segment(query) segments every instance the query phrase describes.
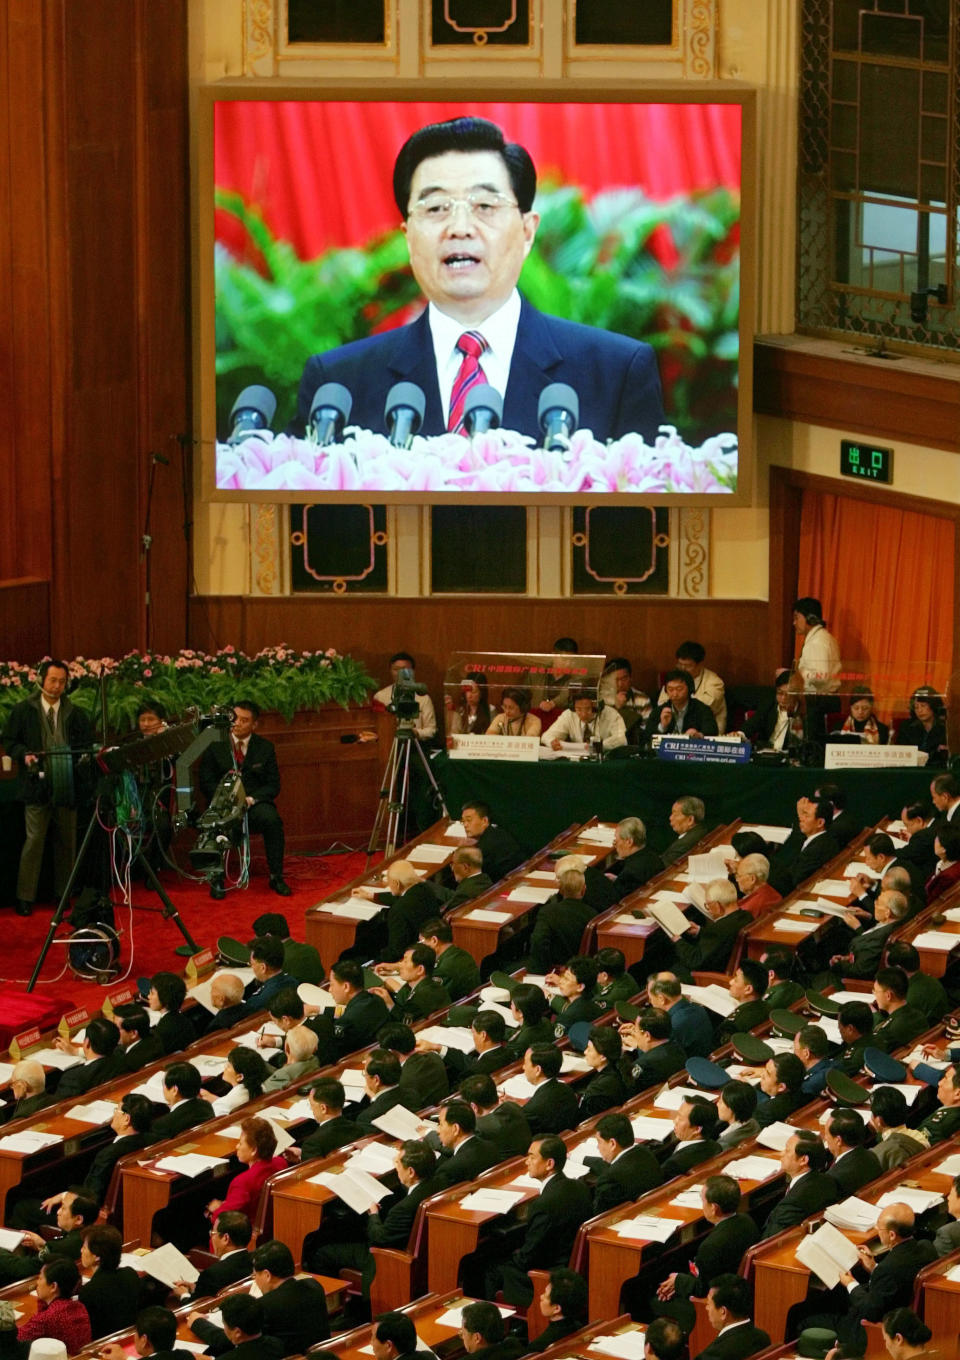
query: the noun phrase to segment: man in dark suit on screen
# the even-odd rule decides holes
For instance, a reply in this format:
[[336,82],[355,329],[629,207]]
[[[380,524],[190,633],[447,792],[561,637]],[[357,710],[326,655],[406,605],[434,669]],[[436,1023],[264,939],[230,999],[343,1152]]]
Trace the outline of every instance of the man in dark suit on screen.
[[[200,786],[208,801],[212,798],[223,775],[236,768],[241,774],[247,805],[247,824],[250,832],[262,834],[268,866],[270,887],[281,896],[291,896],[291,889],[283,878],[284,826],[274,802],[280,791],[280,778],[274,745],[256,732],[261,708],[251,700],[239,699],[233,705],[235,716],[229,741],[216,742],[207,748],[200,762],[199,777]],[[222,875],[211,881],[210,896],[221,900],[225,893]]]
[[331,381],[343,383],[354,397],[350,423],[382,431],[386,393],[399,381],[416,382],[427,398],[421,434],[434,435],[460,428],[464,393],[477,382],[487,382],[504,396],[502,427],[539,439],[538,401],[544,388],[554,383],[568,383],[580,395],[580,424],[602,441],[636,431],[652,442],[663,419],[660,380],[652,347],[627,337],[542,314],[520,297],[516,285],[540,222],[533,208],[537,173],[527,150],[506,140],[497,125],[476,117],[462,117],[418,129],[401,148],[394,167],[393,188],[408,246],[412,271],[429,305],[414,323],[308,359],[300,384],[297,415],[290,432],[303,436],[316,388]]

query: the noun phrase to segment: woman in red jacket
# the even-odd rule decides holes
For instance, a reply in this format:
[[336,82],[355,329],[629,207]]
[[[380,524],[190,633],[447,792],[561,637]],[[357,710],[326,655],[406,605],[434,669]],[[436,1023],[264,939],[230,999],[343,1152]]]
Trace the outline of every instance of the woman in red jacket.
[[207,1206],[207,1213],[211,1220],[223,1213],[231,1211],[244,1213],[253,1222],[264,1182],[273,1174],[288,1165],[283,1156],[275,1156],[277,1142],[276,1131],[267,1119],[250,1116],[241,1123],[241,1133],[236,1150],[236,1156],[246,1169],[237,1174],[230,1183],[224,1201],[212,1200]]

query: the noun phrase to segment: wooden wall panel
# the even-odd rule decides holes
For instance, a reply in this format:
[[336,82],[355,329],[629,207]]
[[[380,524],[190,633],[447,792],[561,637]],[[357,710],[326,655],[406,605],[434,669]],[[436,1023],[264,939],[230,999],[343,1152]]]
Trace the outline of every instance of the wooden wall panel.
[[[11,316],[9,347],[0,347],[0,408],[13,414],[0,430],[0,578],[49,578],[52,646],[62,654],[107,654],[150,644],[167,650],[183,644],[186,626],[187,556],[183,533],[183,486],[191,480],[179,436],[188,431],[190,362],[187,21],[185,0],[9,0],[0,11],[0,290],[0,314]],[[155,451],[170,459],[157,475],[152,515],[155,560],[152,614],[148,620],[141,549],[150,461]],[[29,620],[4,649],[27,656],[34,643]]]
[[852,345],[796,335],[757,340],[754,349],[754,411],[880,438],[896,439],[960,453],[960,366],[902,355],[882,359],[851,352]]
[[0,194],[0,316],[4,316],[4,342],[0,347],[0,459],[0,578],[49,577],[51,570],[51,482],[49,427],[52,391],[48,266],[49,243],[46,192],[44,42],[44,10],[35,0],[11,0],[0,9]]
[[[0,660],[20,660],[33,665],[50,651],[49,584],[46,580],[26,579],[0,581]],[[15,650],[11,650],[11,639],[16,639],[18,644]]]
[[581,651],[626,655],[632,662],[638,685],[652,685],[655,673],[670,666],[675,648],[682,640],[697,639],[707,648],[708,664],[726,679],[727,685],[765,683],[782,660],[779,620],[771,618],[771,607],[764,601],[680,601],[558,600],[418,599],[270,600],[248,597],[195,597],[191,603],[190,644],[204,650],[228,642],[251,652],[282,641],[300,650],[332,647],[363,659],[374,676],[385,676],[388,656],[402,647],[411,648],[418,662],[418,675],[437,692],[449,654],[455,650],[549,651],[555,638],[568,634],[578,641]]

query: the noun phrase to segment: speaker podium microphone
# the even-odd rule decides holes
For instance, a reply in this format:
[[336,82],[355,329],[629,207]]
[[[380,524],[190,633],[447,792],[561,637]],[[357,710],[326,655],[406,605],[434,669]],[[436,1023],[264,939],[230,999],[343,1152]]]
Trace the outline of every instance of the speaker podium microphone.
[[307,426],[307,430],[321,447],[342,441],[344,427],[348,423],[352,407],[352,395],[346,387],[339,383],[332,382],[324,384],[317,388],[312,401]]
[[502,422],[503,408],[503,398],[497,390],[488,384],[478,384],[469,391],[465,399],[462,418],[464,429],[468,436],[499,428]]
[[230,432],[227,443],[234,446],[252,435],[269,430],[276,411],[276,399],[270,390],[260,385],[252,385],[242,390],[234,403],[230,413]]
[[395,447],[407,449],[411,447],[413,437],[417,434],[422,425],[425,409],[426,401],[424,392],[418,385],[410,382],[401,382],[394,385],[387,394],[384,417],[389,443]]
[[569,451],[570,441],[578,426],[579,418],[579,399],[573,388],[566,384],[548,385],[541,393],[538,405],[538,423],[543,436],[543,448],[548,451]]

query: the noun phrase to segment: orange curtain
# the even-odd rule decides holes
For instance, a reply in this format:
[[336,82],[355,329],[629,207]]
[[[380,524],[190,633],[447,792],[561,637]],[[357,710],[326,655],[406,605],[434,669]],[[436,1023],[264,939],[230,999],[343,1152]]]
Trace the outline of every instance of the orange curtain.
[[828,626],[839,642],[845,679],[842,690],[861,680],[874,688],[878,715],[885,720],[905,715],[909,693],[919,684],[932,684],[943,692],[950,675],[954,629],[955,527],[952,520],[834,495],[804,490],[802,504],[797,595],[820,598]]

